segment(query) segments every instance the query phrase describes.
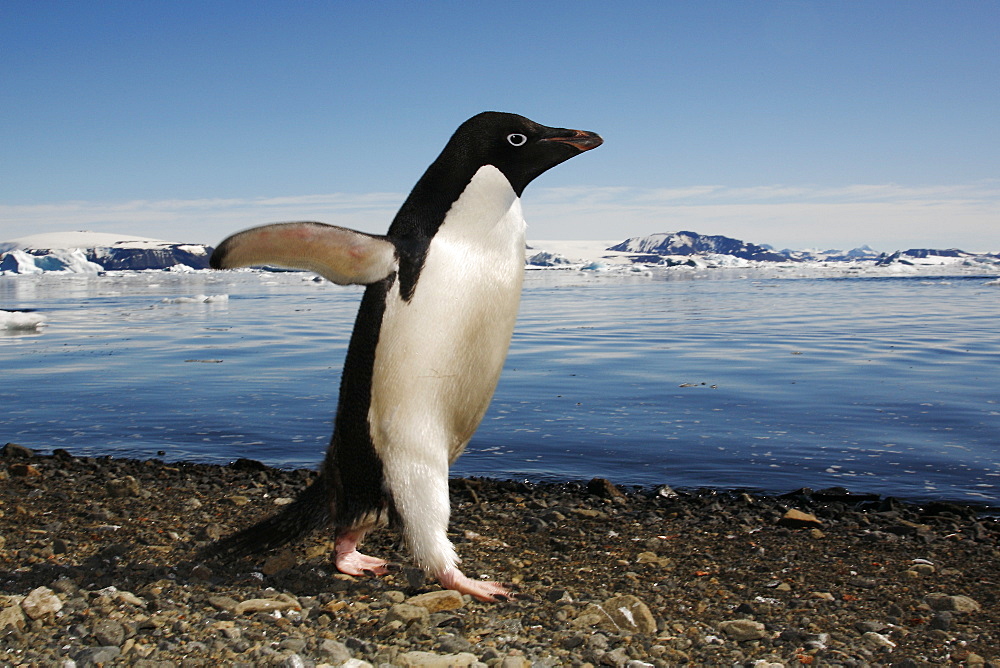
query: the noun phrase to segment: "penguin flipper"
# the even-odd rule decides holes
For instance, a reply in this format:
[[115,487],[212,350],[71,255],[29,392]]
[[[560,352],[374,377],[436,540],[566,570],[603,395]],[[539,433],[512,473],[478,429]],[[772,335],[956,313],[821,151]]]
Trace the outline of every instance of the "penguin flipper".
[[215,250],[210,261],[211,267],[218,269],[268,265],[310,270],[340,285],[375,283],[397,270],[398,264],[395,246],[387,238],[317,222],[291,222],[260,226],[239,232],[225,239]]

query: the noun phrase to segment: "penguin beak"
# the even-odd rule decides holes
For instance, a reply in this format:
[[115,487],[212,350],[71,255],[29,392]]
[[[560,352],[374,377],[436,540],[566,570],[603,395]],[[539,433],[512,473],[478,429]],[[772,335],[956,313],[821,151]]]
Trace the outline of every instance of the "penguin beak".
[[570,145],[582,152],[598,147],[603,143],[603,140],[598,134],[591,132],[576,130],[562,130],[560,135],[544,138],[540,141],[556,142]]

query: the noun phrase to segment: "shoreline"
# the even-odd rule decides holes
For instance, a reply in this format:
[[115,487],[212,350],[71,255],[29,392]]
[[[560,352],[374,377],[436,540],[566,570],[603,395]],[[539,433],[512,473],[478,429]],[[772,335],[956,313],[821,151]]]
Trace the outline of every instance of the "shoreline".
[[528,483],[483,479],[451,479],[452,517],[450,535],[469,573],[517,584],[521,599],[500,605],[479,603],[443,590],[413,567],[394,530],[380,530],[366,542],[365,551],[400,564],[400,570],[380,580],[338,575],[331,564],[332,537],[321,532],[285,549],[234,564],[192,562],[199,547],[268,515],[302,489],[314,472],[278,470],[244,459],[227,466],[74,456],[62,449],[47,456],[9,445],[0,454],[0,665],[191,665],[514,666],[829,665],[1000,665],[1000,521],[973,507],[943,502],[914,505],[886,497],[829,490],[769,496],[741,492],[626,490],[598,478],[588,483]]

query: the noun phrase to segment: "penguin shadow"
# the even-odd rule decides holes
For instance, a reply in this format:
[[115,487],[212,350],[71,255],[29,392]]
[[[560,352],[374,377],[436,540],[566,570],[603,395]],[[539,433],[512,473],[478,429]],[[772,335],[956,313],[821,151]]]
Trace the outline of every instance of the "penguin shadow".
[[[193,585],[203,584],[215,587],[270,587],[297,596],[333,596],[340,599],[368,600],[381,598],[389,592],[400,592],[407,598],[442,590],[441,586],[423,570],[407,562],[408,552],[402,538],[392,530],[383,530],[365,542],[365,549],[387,560],[386,573],[380,576],[368,570],[361,577],[340,573],[334,563],[334,545],[332,536],[318,536],[303,541],[301,545],[276,549],[262,554],[234,558],[202,555],[214,544],[213,540],[199,541],[189,549],[187,557],[174,563],[174,573]],[[529,602],[537,599],[521,592],[516,584],[503,583],[510,591],[510,596],[497,597],[497,603]]]

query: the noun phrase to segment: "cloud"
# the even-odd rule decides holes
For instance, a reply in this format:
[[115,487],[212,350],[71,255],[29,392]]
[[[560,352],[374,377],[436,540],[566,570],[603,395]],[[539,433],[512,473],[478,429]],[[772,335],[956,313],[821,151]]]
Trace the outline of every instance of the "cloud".
[[404,198],[402,193],[367,193],[357,194],[335,193],[330,194],[246,199],[232,198],[205,199],[139,200],[113,202],[74,201],[46,204],[20,205],[0,205],[0,217],[6,237],[11,238],[42,232],[86,229],[93,231],[124,232],[187,242],[215,243],[234,231],[256,225],[272,222],[300,220],[317,220],[381,233]]
[[[708,234],[722,234],[782,248],[848,248],[866,243],[882,250],[915,247],[958,247],[974,251],[1000,251],[1000,179],[969,184],[910,186],[895,184],[857,184],[832,187],[775,184],[749,187],[705,185],[674,188],[582,187],[528,189],[523,206],[529,223],[529,239],[613,239],[686,229]],[[240,229],[270,222],[293,220],[315,220],[375,233],[383,233],[406,194],[404,193],[339,193],[244,199],[139,200],[112,202],[76,201],[22,205],[0,205],[0,219],[6,239],[42,232],[84,229],[135,234],[178,241],[213,243]]]
[[749,241],[791,248],[847,248],[867,243],[884,250],[917,247],[958,247],[974,251],[1000,252],[1000,180],[968,184],[915,187],[892,184],[862,184],[837,187],[771,185],[751,187],[706,186],[674,189],[591,189],[577,200],[576,189],[555,189],[539,200],[526,199],[525,212],[531,226],[529,238],[612,238],[681,230],[732,236]]

